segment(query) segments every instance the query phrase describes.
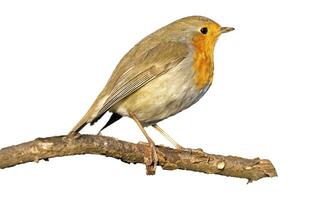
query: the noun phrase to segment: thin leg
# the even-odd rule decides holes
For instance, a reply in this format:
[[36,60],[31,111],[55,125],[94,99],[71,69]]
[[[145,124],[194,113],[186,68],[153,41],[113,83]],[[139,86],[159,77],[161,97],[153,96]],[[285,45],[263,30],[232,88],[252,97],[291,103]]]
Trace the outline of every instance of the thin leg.
[[180,145],[172,138],[162,129],[156,124],[155,124],[153,125],[152,125],[155,129],[161,133],[164,137],[174,145],[176,149],[182,149],[184,148]]
[[180,145],[173,139],[162,129],[156,124],[153,124],[155,125],[151,125],[157,130],[168,140],[177,148],[175,149],[185,150],[183,151],[193,152],[200,153],[204,154],[206,152],[203,152],[203,150],[199,148],[197,149],[195,149],[185,148]]
[[[154,174],[155,170],[157,165],[158,159],[155,147],[155,143],[153,141],[149,136],[139,120],[138,119],[134,113],[130,113],[131,118],[135,121],[138,126],[146,138],[147,140],[151,151],[149,155],[150,155],[150,159],[148,158],[147,157],[145,161],[147,168],[147,174]],[[151,167],[152,164],[153,165],[153,169],[147,167]]]

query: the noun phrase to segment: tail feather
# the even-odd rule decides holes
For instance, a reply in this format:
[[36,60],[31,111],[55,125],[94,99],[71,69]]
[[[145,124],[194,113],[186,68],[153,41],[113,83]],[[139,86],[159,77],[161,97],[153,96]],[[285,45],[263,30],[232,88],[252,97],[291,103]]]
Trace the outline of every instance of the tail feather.
[[80,129],[81,130],[88,124],[87,119],[87,113],[73,128],[70,132],[69,135],[75,136],[75,135],[79,134]]
[[89,122],[91,126],[95,124],[106,112],[105,112],[101,114],[96,116],[96,117]]
[[105,101],[107,97],[104,96],[104,90],[103,90],[92,105],[87,112],[81,119],[73,128],[70,132],[69,135],[73,135],[73,136],[78,134],[80,130],[82,130],[86,125],[90,123],[92,125],[100,119],[105,113],[98,115],[98,112],[104,104],[104,100]]

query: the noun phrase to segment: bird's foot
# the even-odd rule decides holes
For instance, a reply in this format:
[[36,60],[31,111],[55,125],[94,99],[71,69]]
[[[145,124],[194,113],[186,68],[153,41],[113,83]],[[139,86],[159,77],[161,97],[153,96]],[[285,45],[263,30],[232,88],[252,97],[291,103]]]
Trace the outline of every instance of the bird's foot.
[[144,156],[144,161],[146,165],[146,174],[149,175],[154,175],[155,173],[158,160],[158,157],[155,145],[154,143],[149,143],[147,148],[145,149]]
[[189,148],[185,148],[181,146],[177,147],[179,146],[175,147],[180,150],[185,151],[190,153],[194,153],[205,154],[205,152],[200,148],[195,149]]

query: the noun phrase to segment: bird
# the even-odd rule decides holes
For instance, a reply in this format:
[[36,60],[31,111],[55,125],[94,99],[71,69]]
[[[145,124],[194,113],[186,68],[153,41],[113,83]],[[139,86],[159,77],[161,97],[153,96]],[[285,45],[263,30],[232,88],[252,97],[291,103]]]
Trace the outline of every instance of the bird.
[[214,47],[220,35],[234,30],[234,27],[223,27],[209,18],[202,16],[189,16],[177,20],[157,30],[144,38],[125,54],[116,67],[105,86],[94,102],[86,113],[68,134],[71,137],[76,137],[80,135],[80,131],[88,124],[93,125],[107,112],[113,113],[105,126],[98,133],[123,117],[130,117],[137,125],[148,141],[149,159],[148,165],[157,166],[158,159],[155,144],[145,129],[145,127],[151,126],[159,132],[178,149],[184,148],[158,126],[159,122],[184,110],[197,102],[205,94],[212,84],[214,72]]

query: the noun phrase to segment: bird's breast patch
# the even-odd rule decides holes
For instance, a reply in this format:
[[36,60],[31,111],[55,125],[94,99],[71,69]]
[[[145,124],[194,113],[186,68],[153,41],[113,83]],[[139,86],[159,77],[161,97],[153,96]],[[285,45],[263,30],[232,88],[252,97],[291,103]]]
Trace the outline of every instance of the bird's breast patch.
[[200,90],[207,86],[211,84],[213,77],[214,64],[213,63],[213,55],[214,45],[215,41],[210,41],[211,38],[208,38],[202,35],[197,35],[193,37],[193,39],[192,43],[195,49],[193,57],[193,68],[195,72],[194,82],[196,87]]

